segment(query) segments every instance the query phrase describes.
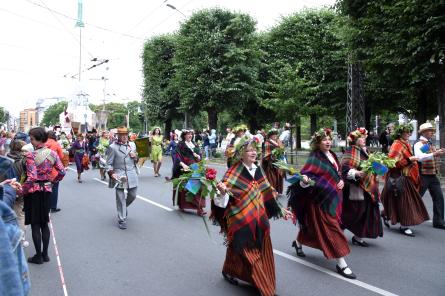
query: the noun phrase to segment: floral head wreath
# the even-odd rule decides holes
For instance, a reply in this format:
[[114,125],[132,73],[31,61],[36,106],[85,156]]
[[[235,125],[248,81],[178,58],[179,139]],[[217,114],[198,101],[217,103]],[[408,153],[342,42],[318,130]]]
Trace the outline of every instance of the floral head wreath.
[[325,137],[328,137],[332,139],[332,130],[328,128],[322,128],[315,132],[311,139],[310,144],[312,150],[315,150],[317,147]]
[[393,139],[397,139],[401,138],[401,137],[404,131],[405,132],[412,133],[414,129],[412,125],[409,123],[405,124],[402,124],[396,125],[391,135]]
[[261,147],[259,139],[255,137],[244,136],[238,139],[234,144],[235,151],[234,158],[236,160],[240,160],[242,157],[245,150],[249,145],[255,148],[258,154],[262,153],[261,152]]
[[365,139],[368,135],[368,131],[364,128],[357,128],[356,130],[349,133],[348,138],[348,142],[354,142],[359,138],[364,137]]
[[267,134],[267,136],[268,138],[273,135],[278,135],[279,131],[277,130],[279,129],[273,128],[269,130]]
[[247,129],[247,125],[244,124],[240,124],[240,125],[235,126],[232,131],[235,135],[236,134],[241,131],[242,131],[246,132],[248,128]]

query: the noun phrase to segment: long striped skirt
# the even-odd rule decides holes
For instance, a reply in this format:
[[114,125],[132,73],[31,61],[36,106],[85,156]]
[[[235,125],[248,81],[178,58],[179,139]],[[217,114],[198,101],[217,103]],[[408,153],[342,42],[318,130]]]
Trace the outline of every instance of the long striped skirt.
[[305,227],[301,228],[298,234],[297,241],[304,245],[321,250],[327,259],[331,259],[344,257],[350,253],[350,251],[347,240],[336,218],[323,211],[320,206],[312,202],[308,202],[305,206],[306,215],[305,216]]
[[357,236],[363,238],[375,238],[383,236],[383,229],[378,202],[373,202],[370,196],[367,193],[364,200],[351,200],[348,198],[344,198],[343,202],[342,217],[342,228],[347,229]]
[[384,207],[384,214],[389,221],[390,219],[392,225],[399,223],[402,226],[408,226],[417,225],[429,220],[429,216],[423,201],[410,178],[406,177],[403,183],[403,192],[397,196],[388,190],[386,185],[386,183],[381,195],[381,199]]
[[226,257],[223,268],[223,272],[231,276],[246,282],[250,283],[257,288],[262,296],[273,296],[275,293],[276,284],[275,279],[275,270],[273,252],[271,240],[269,233],[264,237],[262,249],[254,248],[244,248],[241,253],[236,252],[230,245],[227,249]]
[[265,174],[267,179],[271,185],[278,193],[282,194],[283,192],[283,184],[284,180],[283,173],[281,170],[276,168],[271,165],[267,165],[269,166],[264,167]]

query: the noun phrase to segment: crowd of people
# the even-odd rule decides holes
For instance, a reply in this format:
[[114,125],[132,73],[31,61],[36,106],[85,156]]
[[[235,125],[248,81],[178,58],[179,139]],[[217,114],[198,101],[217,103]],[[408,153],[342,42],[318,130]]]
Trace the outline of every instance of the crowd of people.
[[[371,156],[366,145],[368,131],[362,127],[348,134],[348,146],[340,158],[332,150],[332,133],[330,129],[320,129],[311,138],[311,151],[302,169],[298,180],[287,187],[288,204],[284,207],[278,200],[283,195],[286,173],[275,165],[278,160],[286,163],[285,146],[289,144],[289,127],[280,132],[274,127],[267,132],[259,131],[253,136],[244,124],[227,130],[225,155],[228,169],[217,185],[218,193],[210,202],[210,219],[220,226],[227,243],[227,252],[222,271],[222,277],[235,286],[240,281],[251,283],[263,295],[275,295],[276,282],[269,218],[291,219],[298,227],[296,239],[291,241],[298,257],[305,257],[304,246],[321,250],[326,259],[336,261],[336,269],[339,274],[352,280],[357,277],[345,261],[351,250],[344,232],[345,228],[353,233],[351,244],[361,247],[371,247],[364,239],[375,239],[383,236],[383,224],[387,227],[398,224],[401,235],[415,237],[412,227],[430,219],[422,198],[428,189],[433,199],[433,228],[444,229],[444,199],[438,175],[438,158],[445,153],[445,149],[436,149],[431,140],[436,129],[429,123],[423,123],[419,130],[420,137],[413,146],[408,140],[414,128],[409,124],[396,125],[389,131],[392,143],[385,146],[388,157],[395,160],[395,166],[386,173],[382,192],[379,187],[379,176],[364,170],[360,165]],[[11,234],[0,238],[0,244],[12,243],[15,248],[0,248],[0,259],[7,264],[11,277],[18,279],[7,287],[11,290],[18,289],[26,295],[30,286],[27,277],[16,276],[28,273],[22,247],[28,246],[24,234],[27,225],[31,225],[31,234],[36,254],[28,259],[28,263],[39,264],[50,261],[48,250],[50,232],[48,227],[49,213],[59,213],[58,200],[59,183],[64,177],[69,163],[75,163],[78,183],[82,183],[82,173],[91,166],[98,168],[102,180],[108,179],[109,187],[115,189],[118,228],[127,229],[128,208],[136,198],[140,168],[148,158],[153,164],[154,177],[159,177],[164,152],[172,157],[172,176],[165,179],[171,180],[189,172],[193,165],[209,158],[222,140],[215,130],[205,131],[201,134],[191,130],[173,132],[165,140],[161,128],[156,127],[146,136],[133,135],[123,126],[114,131],[73,135],[51,131],[38,127],[30,130],[28,134],[19,133],[5,137],[0,146],[10,164],[9,168],[0,172],[0,228]],[[182,211],[193,209],[199,216],[206,216],[206,200],[199,191],[190,199],[187,189],[173,188],[172,203]]]

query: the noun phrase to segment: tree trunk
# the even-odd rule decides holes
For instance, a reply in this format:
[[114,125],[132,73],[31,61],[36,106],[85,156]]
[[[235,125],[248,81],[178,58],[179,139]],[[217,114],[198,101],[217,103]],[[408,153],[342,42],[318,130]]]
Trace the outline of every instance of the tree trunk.
[[165,125],[164,134],[165,139],[170,139],[170,133],[172,129],[172,120],[171,118],[167,118],[165,121]]
[[[445,148],[445,74],[443,74],[439,77],[438,82],[437,98],[438,106],[439,123],[440,141],[440,146],[441,148]],[[445,166],[443,162],[442,163],[440,170],[442,176],[444,176],[445,174]],[[444,159],[443,155],[442,157],[442,161]]]
[[310,125],[311,135],[313,135],[317,130],[317,114],[310,114]]
[[217,129],[217,124],[218,118],[216,110],[212,108],[207,110],[208,117],[208,121],[209,129]]
[[301,119],[298,115],[296,122],[296,146],[297,150],[300,149],[301,149]]
[[417,95],[417,109],[416,120],[418,121],[418,125],[419,125],[426,122],[427,120],[428,107],[427,100],[426,92],[427,91],[423,90]]
[[248,124],[250,131],[252,134],[256,134],[256,131],[260,129],[259,126],[258,122],[257,122],[256,118],[251,117],[251,118],[248,119]]
[[[365,128],[369,131],[367,132],[371,131],[371,111],[372,113],[371,106],[370,108],[368,101],[370,100],[366,100],[365,105]],[[366,139],[366,145],[369,146],[370,146],[370,144],[371,138],[369,137],[367,138]]]

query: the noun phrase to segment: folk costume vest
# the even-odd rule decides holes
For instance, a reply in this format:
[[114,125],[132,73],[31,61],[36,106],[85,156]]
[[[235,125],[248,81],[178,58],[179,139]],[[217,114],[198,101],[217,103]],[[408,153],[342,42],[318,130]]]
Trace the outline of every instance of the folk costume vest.
[[[419,162],[420,170],[420,174],[423,175],[436,175],[438,172],[436,161],[435,157],[431,158],[433,159],[423,160]],[[419,142],[422,142],[423,145],[428,144],[429,146],[429,151],[425,153],[434,153],[436,150],[434,146],[430,141],[420,140],[419,138]]]

